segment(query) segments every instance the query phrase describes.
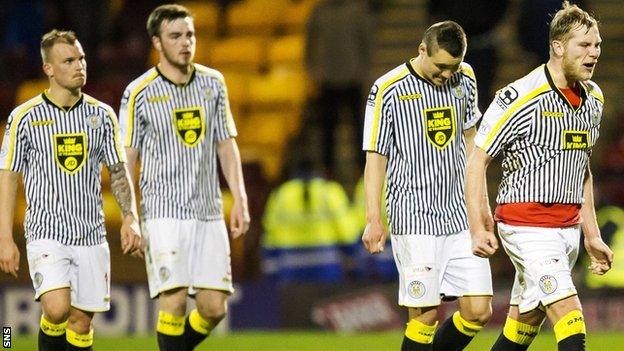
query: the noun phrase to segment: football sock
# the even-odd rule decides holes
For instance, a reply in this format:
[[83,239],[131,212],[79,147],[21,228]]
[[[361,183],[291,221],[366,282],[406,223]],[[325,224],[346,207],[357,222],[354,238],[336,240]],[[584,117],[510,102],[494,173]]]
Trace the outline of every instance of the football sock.
[[558,351],[585,351],[585,340],[586,328],[582,312],[578,310],[573,310],[567,314],[557,322],[555,324],[553,328],[558,345]]
[[432,351],[432,344],[438,322],[437,322],[432,326],[427,325],[415,319],[411,319],[407,325],[401,349],[401,351]]
[[471,323],[462,318],[458,310],[443,323],[441,327],[437,331],[433,340],[433,351],[461,351],[466,347],[477,333],[483,329],[483,326]]
[[66,347],[66,339],[65,332],[66,334],[67,321],[59,324],[55,324],[49,321],[42,315],[40,321],[40,328],[38,338],[38,347],[40,351],[65,351]]
[[526,351],[531,343],[539,332],[541,326],[534,326],[517,321],[509,317],[507,317],[503,331],[491,349],[491,351]]
[[175,316],[169,313],[163,311],[159,311],[157,326],[157,339],[160,351],[174,351],[185,350],[184,341],[184,330],[185,316]]
[[193,309],[188,316],[185,321],[184,332],[184,336],[186,344],[186,350],[191,351],[209,335],[211,331],[216,325],[214,325],[209,321],[205,320],[199,313],[197,309]]
[[93,341],[93,337],[94,333],[92,328],[89,333],[85,334],[79,334],[71,329],[67,329],[66,331],[67,351],[83,351],[92,350]]

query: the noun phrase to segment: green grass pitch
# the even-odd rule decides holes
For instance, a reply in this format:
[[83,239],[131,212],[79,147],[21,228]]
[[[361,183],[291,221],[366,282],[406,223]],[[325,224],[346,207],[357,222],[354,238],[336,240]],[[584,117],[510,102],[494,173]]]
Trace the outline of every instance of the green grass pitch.
[[[347,351],[376,350],[385,351],[400,350],[402,336],[400,331],[394,332],[345,335],[321,332],[249,332],[233,333],[208,339],[197,350],[256,351]],[[96,332],[94,350],[99,351],[139,351],[157,350],[155,337],[98,337]],[[616,345],[624,345],[624,332],[618,333],[589,333],[587,339],[587,350],[617,350]],[[491,330],[480,333],[465,351],[487,351],[498,336],[499,331]],[[554,337],[551,332],[543,332],[536,339],[529,350],[538,351],[557,351]],[[36,350],[36,337],[14,337],[12,349],[17,350]]]

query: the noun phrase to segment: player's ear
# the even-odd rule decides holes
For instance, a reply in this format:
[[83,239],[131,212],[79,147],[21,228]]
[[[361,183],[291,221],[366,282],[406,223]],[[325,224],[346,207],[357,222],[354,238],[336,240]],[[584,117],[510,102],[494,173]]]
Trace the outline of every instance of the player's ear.
[[419,55],[426,55],[427,51],[427,47],[425,43],[423,42],[422,41],[419,45],[418,50]]
[[51,64],[49,62],[45,62],[44,60],[42,67],[44,73],[49,77],[53,77],[54,76],[53,72],[53,68]]
[[152,36],[151,41],[152,39],[152,43],[155,49],[160,52],[162,51],[162,45],[159,37],[157,36]]
[[563,56],[565,50],[563,42],[558,40],[553,40],[550,44],[554,54],[558,57]]

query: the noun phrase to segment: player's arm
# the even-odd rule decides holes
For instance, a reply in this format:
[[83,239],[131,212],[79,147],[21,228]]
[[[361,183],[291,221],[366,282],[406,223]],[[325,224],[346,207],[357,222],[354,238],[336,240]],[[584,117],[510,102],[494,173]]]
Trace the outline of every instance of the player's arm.
[[18,185],[19,173],[7,170],[0,170],[0,270],[16,277],[19,269],[20,254],[13,238],[13,220],[16,200],[16,196]]
[[493,158],[479,147],[474,147],[467,163],[465,181],[465,197],[468,215],[469,227],[472,239],[472,246],[473,254],[480,257],[489,257],[494,254],[498,247],[498,243],[494,233],[494,224],[489,204],[486,181],[486,170],[492,159]]
[[385,175],[388,157],[375,152],[369,151],[366,155],[366,161],[364,175],[364,180],[367,224],[362,237],[362,240],[367,250],[373,254],[382,252],[384,249],[387,233],[381,219],[381,206],[383,186],[385,181]]
[[238,147],[234,138],[228,138],[218,142],[217,147],[217,152],[223,173],[229,188],[234,198],[234,202],[230,218],[230,228],[232,237],[235,238],[245,234],[249,228],[250,222],[248,207],[247,195],[244,182],[240,155]]
[[610,248],[602,241],[600,230],[597,221],[594,203],[593,186],[593,177],[589,165],[588,165],[585,176],[583,187],[583,195],[584,201],[581,208],[581,213],[582,223],[581,225],[584,236],[584,244],[591,261],[589,268],[594,274],[602,275],[606,273],[611,267],[613,259],[613,254]]
[[120,162],[108,167],[110,173],[111,183],[111,188],[116,200],[122,211],[123,218],[120,233],[122,250],[124,254],[131,253],[138,257],[142,257],[142,247],[143,245],[138,222],[138,216],[133,184],[126,166],[125,162]]
[[464,131],[465,149],[466,155],[466,159],[468,159],[472,153],[474,148],[475,148],[474,139],[476,132],[476,127],[472,127]]

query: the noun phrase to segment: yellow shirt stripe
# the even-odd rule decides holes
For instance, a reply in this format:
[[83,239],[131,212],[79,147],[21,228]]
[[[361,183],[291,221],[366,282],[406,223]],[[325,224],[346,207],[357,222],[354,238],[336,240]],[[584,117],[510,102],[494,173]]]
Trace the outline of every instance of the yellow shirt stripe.
[[131,91],[128,102],[128,116],[127,121],[128,129],[126,135],[126,139],[125,146],[130,148],[133,134],[134,114],[135,103],[137,95],[153,80],[158,76],[158,71],[154,69],[152,72]]
[[8,148],[9,146],[8,154],[6,162],[4,169],[9,170],[13,159],[15,148],[17,129],[20,121],[26,114],[29,111],[35,106],[44,101],[41,95],[39,95],[28,102],[18,111],[12,120],[10,130]]

